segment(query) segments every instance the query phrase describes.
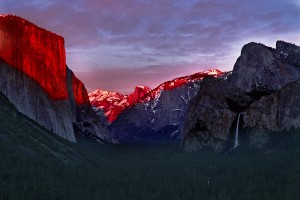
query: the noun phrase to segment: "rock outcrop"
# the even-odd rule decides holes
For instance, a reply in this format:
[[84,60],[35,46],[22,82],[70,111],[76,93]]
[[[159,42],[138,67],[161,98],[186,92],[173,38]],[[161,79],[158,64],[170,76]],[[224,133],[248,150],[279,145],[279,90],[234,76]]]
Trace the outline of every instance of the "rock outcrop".
[[300,69],[299,65],[300,49],[298,46],[281,41],[278,41],[275,49],[256,43],[250,43],[244,46],[231,74],[225,80],[209,78],[204,80],[198,94],[190,103],[188,115],[184,128],[184,143],[187,151],[195,150],[207,146],[214,148],[216,150],[224,149],[233,139],[232,134],[235,130],[238,114],[242,112],[241,123],[242,135],[248,133],[249,142],[253,146],[262,146],[268,139],[270,133],[288,130],[295,128],[299,128],[300,124],[299,119],[300,115],[299,112],[300,96],[299,89]]
[[127,100],[129,105],[132,105],[136,103],[137,102],[151,91],[151,89],[149,87],[145,86],[136,86],[134,92],[128,96],[128,100]]
[[246,44],[242,49],[241,56],[237,60],[234,66],[230,82],[233,85],[242,89],[248,92],[255,91],[275,91],[279,89],[283,86],[292,81],[299,79],[300,75],[300,70],[299,61],[292,59],[295,57],[300,57],[300,48],[294,45],[290,44],[280,41],[278,41],[276,45],[276,49],[271,48],[261,44],[253,43]]
[[[111,141],[110,132],[101,124],[98,125],[99,121],[90,104],[87,92],[82,82],[67,68],[64,45],[64,39],[60,36],[45,30],[19,17],[10,15],[0,15],[0,90],[15,106],[19,111],[60,136],[75,143],[74,124],[76,131],[95,135],[105,140]],[[79,124],[84,124],[82,129]]]
[[278,91],[271,94],[263,97],[259,100],[253,103],[243,114],[243,127],[245,128],[252,127],[256,127],[253,129],[253,133],[260,132],[265,132],[269,133],[283,131],[287,131],[300,128],[300,80],[298,80],[287,84]]

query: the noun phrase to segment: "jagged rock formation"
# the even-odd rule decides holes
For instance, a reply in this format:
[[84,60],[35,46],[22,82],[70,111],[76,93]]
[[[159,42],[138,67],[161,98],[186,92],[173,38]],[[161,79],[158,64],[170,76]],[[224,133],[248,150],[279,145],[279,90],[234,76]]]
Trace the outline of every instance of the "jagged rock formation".
[[[100,137],[104,139],[110,139],[108,130],[104,127],[95,125],[99,121],[95,115],[89,101],[86,89],[80,80],[77,79],[71,70],[66,67],[66,62],[64,44],[64,39],[60,36],[45,30],[19,17],[10,15],[0,15],[0,90],[15,106],[18,110],[43,126],[64,138],[74,142],[76,141],[73,125],[75,121],[75,127],[77,131],[86,132]],[[78,128],[78,124],[83,124],[92,127],[87,130],[82,128]]]
[[191,102],[187,119],[184,129],[184,143],[187,151],[195,150],[207,146],[213,147],[216,150],[221,150],[229,140],[237,119],[238,113],[242,113],[242,128],[244,133],[250,133],[250,145],[261,146],[267,141],[270,133],[282,131],[300,127],[299,118],[299,113],[297,107],[300,103],[299,85],[300,73],[299,58],[300,60],[300,48],[295,45],[281,41],[277,41],[276,50],[258,43],[250,43],[244,46],[231,74],[226,80],[216,79],[205,79],[198,94]]
[[133,105],[125,110],[109,127],[119,140],[125,142],[157,140],[161,140],[180,139],[182,136],[182,130],[186,115],[189,102],[192,97],[196,95],[203,77],[208,76],[220,76],[222,72],[215,70],[208,70],[210,71],[201,72],[190,76],[182,77],[163,83],[140,99]]

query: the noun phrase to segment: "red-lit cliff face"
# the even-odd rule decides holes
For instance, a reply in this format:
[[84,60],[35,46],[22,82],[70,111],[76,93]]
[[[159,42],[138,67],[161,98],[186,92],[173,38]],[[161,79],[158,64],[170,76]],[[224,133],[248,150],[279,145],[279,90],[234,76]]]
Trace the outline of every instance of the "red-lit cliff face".
[[217,77],[223,74],[224,73],[217,69],[211,69],[206,71],[193,74],[193,75],[181,77],[174,79],[170,81],[165,82],[154,89],[147,94],[143,97],[139,99],[136,103],[145,103],[151,100],[156,99],[159,95],[161,91],[170,90],[172,90],[178,87],[185,85],[194,81],[200,80],[207,76],[212,76]]
[[0,15],[0,58],[8,64],[24,73],[31,78],[36,81],[51,98],[56,100],[61,99],[67,99],[68,95],[66,83],[66,58],[64,44],[64,38],[60,36],[45,30],[19,17],[11,15]]
[[92,106],[103,110],[109,122],[115,121],[120,114],[125,110],[133,105],[141,103],[146,103],[159,97],[161,91],[172,90],[176,88],[195,81],[203,79],[206,76],[211,76],[218,77],[224,73],[216,69],[212,69],[207,71],[201,72],[188,76],[180,77],[164,83],[152,90],[150,88],[143,86],[137,86],[134,92],[128,96],[120,94],[116,92],[109,92],[101,90],[95,90],[89,94],[89,98]]
[[151,91],[151,89],[149,87],[145,86],[136,86],[135,91],[131,94],[128,96],[128,101],[129,105],[131,105],[135,103],[141,98],[143,97]]
[[89,100],[88,93],[83,83],[73,74],[72,77],[72,87],[75,100],[76,104],[79,105],[86,105],[90,104]]
[[111,134],[98,118],[89,101],[87,91],[82,83],[66,65],[66,60],[64,44],[64,38],[41,28],[19,17],[11,15],[0,15],[0,93],[4,94],[13,105],[22,113],[54,133],[64,138],[74,142],[76,141],[75,132],[87,135],[93,138],[97,138],[103,141],[116,142]]

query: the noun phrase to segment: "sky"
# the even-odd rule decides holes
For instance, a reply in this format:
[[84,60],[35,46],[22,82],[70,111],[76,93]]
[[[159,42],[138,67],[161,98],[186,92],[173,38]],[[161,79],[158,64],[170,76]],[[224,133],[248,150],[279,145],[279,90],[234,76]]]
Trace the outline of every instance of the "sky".
[[213,68],[217,68],[223,71],[229,71],[233,69],[234,64],[240,53],[242,46],[250,42],[258,42],[275,48],[276,40],[282,40],[300,45],[300,0],[166,0],[30,0],[0,0],[0,14],[14,14],[22,17],[44,28],[63,36],[66,42],[67,64],[83,82],[89,91],[100,89],[120,92],[124,94],[130,94],[136,85],[145,85],[153,88],[165,81],[178,77],[191,74]]

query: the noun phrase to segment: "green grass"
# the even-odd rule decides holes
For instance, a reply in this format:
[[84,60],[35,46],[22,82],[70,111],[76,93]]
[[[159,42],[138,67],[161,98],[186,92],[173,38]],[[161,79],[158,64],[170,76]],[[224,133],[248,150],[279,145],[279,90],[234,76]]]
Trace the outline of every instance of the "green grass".
[[[274,138],[273,144],[262,150],[254,150],[246,147],[240,148],[236,151],[229,154],[223,153],[216,153],[206,150],[193,153],[185,153],[178,143],[112,146],[108,145],[100,145],[81,138],[76,145],[68,142],[47,131],[19,113],[15,109],[4,97],[0,95],[0,200],[19,199],[58,199],[77,199],[124,200],[128,199],[133,200],[161,199],[166,200],[220,199],[224,200],[229,199],[273,199],[300,199],[299,162],[300,132],[295,132]],[[285,137],[289,139],[281,140],[281,137]]]

